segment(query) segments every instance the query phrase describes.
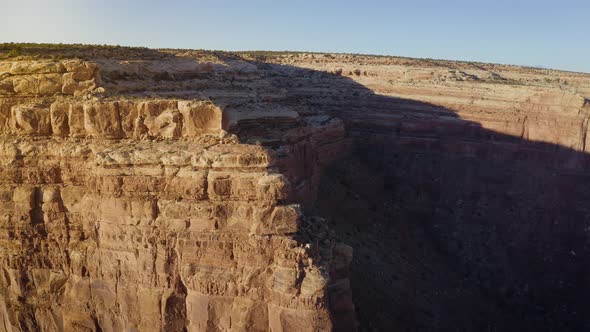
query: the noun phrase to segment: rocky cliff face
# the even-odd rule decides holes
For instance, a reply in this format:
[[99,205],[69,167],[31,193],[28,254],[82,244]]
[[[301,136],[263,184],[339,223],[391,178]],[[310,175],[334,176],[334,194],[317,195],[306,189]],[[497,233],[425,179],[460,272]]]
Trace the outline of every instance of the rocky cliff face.
[[[1,313],[3,330],[76,330],[111,331],[134,330],[198,331],[205,330],[328,330],[332,326],[327,305],[330,267],[338,265],[338,246],[326,235],[299,239],[294,236],[305,222],[295,195],[309,197],[317,185],[319,160],[315,146],[343,139],[343,122],[324,117],[321,122],[300,118],[296,112],[268,111],[231,116],[209,100],[164,98],[89,97],[93,93],[102,93],[105,89],[97,86],[100,65],[79,61],[71,72],[70,61],[17,61],[6,64],[5,87],[1,150],[2,170],[2,242]],[[275,149],[244,143],[223,128],[240,125],[243,120],[255,126],[282,127]],[[73,99],[64,84],[69,76],[86,78],[83,90],[75,90]],[[29,82],[25,89],[20,82]]]
[[289,331],[397,329],[406,330],[485,329],[495,331],[534,327],[538,329],[587,329],[588,233],[588,154],[590,75],[505,66],[381,57],[317,54],[272,54],[73,47],[31,50],[32,56],[0,61],[0,331],[158,331],[231,331],[254,330]]

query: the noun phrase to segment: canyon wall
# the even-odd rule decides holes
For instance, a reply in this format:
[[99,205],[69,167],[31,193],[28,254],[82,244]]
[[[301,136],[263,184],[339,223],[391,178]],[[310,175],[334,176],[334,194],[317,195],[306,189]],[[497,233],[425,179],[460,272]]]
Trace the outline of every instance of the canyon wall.
[[578,330],[586,328],[588,288],[588,196],[590,75],[499,65],[385,57],[292,53],[237,53],[171,50],[74,48],[33,50],[36,57],[0,61],[0,256],[0,331],[158,331],[188,331],[445,330]]
[[[304,94],[310,104],[327,106],[330,113],[343,119],[354,142],[354,156],[330,168],[319,199],[319,214],[331,217],[344,240],[355,248],[352,285],[360,321],[377,329],[426,330],[454,330],[458,325],[468,330],[510,331],[515,330],[584,330],[588,328],[588,254],[590,217],[588,210],[590,179],[586,171],[590,166],[588,146],[588,123],[590,107],[587,91],[588,81],[580,81],[585,75],[477,64],[458,64],[452,68],[412,68],[390,65],[350,64],[332,59],[323,64],[306,64],[310,68],[337,68],[336,72],[346,72],[366,89],[357,89],[336,103]],[[464,76],[441,79],[445,72]],[[382,62],[386,60],[364,58],[368,62]],[[393,307],[391,311],[379,311],[379,307]],[[375,269],[375,275],[363,273],[368,269]]]
[[[304,219],[297,197],[314,197],[321,159],[315,146],[343,139],[343,122],[324,117],[321,122],[300,118],[296,112],[267,112],[245,116],[220,109],[211,100],[95,97],[103,92],[97,64],[78,61],[78,68],[90,71],[84,75],[66,70],[69,62],[18,61],[9,66],[2,106],[4,118],[0,153],[2,193],[0,312],[2,331],[135,331],[271,330],[276,331],[330,330],[332,325],[328,308],[328,287],[347,292],[330,277],[331,270],[345,269],[351,252],[325,234],[317,234],[318,226]],[[274,126],[280,129],[275,150],[255,144],[241,144],[238,137],[227,132],[225,126],[239,127],[244,122],[256,126]],[[70,93],[64,84],[66,76],[82,77],[87,88]],[[27,88],[21,88],[21,81],[29,82]]]

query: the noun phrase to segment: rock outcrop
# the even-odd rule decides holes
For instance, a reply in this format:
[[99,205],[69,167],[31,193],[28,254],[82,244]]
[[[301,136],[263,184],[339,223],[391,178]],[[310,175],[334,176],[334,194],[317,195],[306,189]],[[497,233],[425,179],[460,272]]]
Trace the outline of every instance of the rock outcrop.
[[460,329],[483,330],[590,328],[586,321],[589,216],[587,210],[589,153],[590,75],[508,66],[383,57],[322,54],[282,54],[88,48],[35,50],[37,58],[4,59],[0,68],[0,331],[207,331],[430,330]]
[[[88,98],[99,86],[78,99],[70,99],[66,88],[9,91],[2,100],[6,120],[2,127],[1,159],[2,199],[2,276],[0,280],[3,330],[83,331],[163,330],[167,331],[242,330],[304,331],[329,330],[332,325],[327,306],[331,260],[341,256],[327,234],[322,237],[314,235],[307,241],[294,238],[305,218],[294,195],[305,196],[317,186],[319,163],[314,147],[317,141],[342,140],[343,124],[330,118],[312,125],[295,113],[266,112],[256,115],[226,114],[209,99]],[[21,61],[12,63],[10,73],[40,85],[66,81],[57,78],[46,83],[46,72],[56,72],[74,79],[94,81],[98,65],[86,62],[41,62]],[[225,125],[238,126],[244,121],[257,125],[278,125],[286,120],[290,128],[280,133],[290,137],[275,150],[259,145],[240,143],[238,137],[226,131]],[[311,151],[305,158],[294,157],[302,149]],[[51,93],[51,99],[38,99]]]

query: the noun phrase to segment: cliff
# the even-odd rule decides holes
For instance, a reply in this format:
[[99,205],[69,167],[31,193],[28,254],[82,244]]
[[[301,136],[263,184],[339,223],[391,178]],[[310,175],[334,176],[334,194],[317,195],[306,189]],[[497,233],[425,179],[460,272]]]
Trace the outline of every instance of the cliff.
[[585,206],[588,199],[588,118],[590,114],[590,75],[501,65],[334,54],[276,53],[238,53],[69,46],[28,48],[23,56],[0,61],[0,283],[0,331],[184,331],[299,331],[373,329],[417,330],[462,328],[495,330],[587,328],[588,232],[590,217]]

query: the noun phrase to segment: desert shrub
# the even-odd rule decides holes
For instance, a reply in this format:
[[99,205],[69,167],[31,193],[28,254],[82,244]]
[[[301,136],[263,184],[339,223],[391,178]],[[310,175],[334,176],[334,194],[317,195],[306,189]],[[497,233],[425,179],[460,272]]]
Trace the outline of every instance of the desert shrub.
[[7,54],[7,57],[11,58],[14,57],[20,56],[22,53],[22,49],[20,45],[17,45],[11,49]]

